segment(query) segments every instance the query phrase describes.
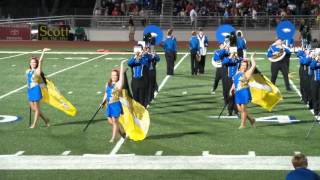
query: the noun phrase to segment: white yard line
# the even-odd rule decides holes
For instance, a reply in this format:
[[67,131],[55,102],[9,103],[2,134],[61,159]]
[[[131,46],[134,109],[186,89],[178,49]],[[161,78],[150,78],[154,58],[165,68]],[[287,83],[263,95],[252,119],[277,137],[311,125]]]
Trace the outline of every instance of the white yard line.
[[157,151],[155,154],[155,156],[162,156],[163,152],[164,151]]
[[[289,82],[292,87],[298,95],[301,99],[302,97],[302,96],[299,90],[290,78],[289,81]],[[314,113],[312,109],[308,110],[310,111],[313,116],[314,114]],[[308,105],[304,105],[307,107],[308,109]]]
[[[125,139],[121,138],[117,143],[110,153],[110,155],[114,155],[118,152],[122,145],[125,141]],[[155,99],[157,95],[163,87],[167,81],[171,76],[169,75],[167,75],[162,81],[158,89],[158,92],[155,93],[154,98]],[[190,53],[186,53],[179,61],[179,62],[175,65],[174,70],[176,70],[182,62],[189,54]]]
[[[102,55],[88,60],[77,64],[69,67],[67,68],[62,69],[53,73],[50,74],[46,77],[51,77],[58,74],[66,71],[77,67],[90,62],[100,58],[104,56],[109,55],[105,53],[105,54]],[[0,100],[4,98],[21,90],[27,87],[27,85],[25,85],[21,87],[11,91],[5,94],[0,96]]]
[[60,155],[65,156],[66,156],[70,154],[72,152],[70,151],[65,151]]
[[[33,51],[27,52],[29,51],[23,52],[16,51],[15,53],[6,53],[9,54],[16,54],[18,55],[14,55],[5,57],[1,57],[0,60],[7,59],[15,57],[22,56],[27,54],[36,53],[34,54],[39,53],[40,54],[42,50],[35,50],[37,51]],[[0,53],[5,52],[7,51],[0,51]]]
[[[205,156],[146,156],[124,155],[117,155],[113,156],[107,155],[68,156],[40,156],[36,155],[28,156],[0,156],[0,170],[34,170],[38,169],[45,170],[58,170],[56,169],[67,170],[112,169],[149,170],[287,170],[293,170],[291,162],[292,156],[256,156],[254,152],[249,152],[248,155],[212,155],[205,153]],[[320,170],[320,156],[308,156],[309,168],[313,170]]]

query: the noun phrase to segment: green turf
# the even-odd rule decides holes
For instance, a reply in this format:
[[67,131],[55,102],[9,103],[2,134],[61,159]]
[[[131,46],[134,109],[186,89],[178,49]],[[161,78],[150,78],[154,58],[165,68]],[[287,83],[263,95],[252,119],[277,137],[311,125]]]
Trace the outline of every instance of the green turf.
[[[312,123],[312,115],[305,105],[301,104],[300,99],[295,91],[287,92],[284,87],[282,76],[278,77],[277,84],[285,99],[270,113],[254,105],[250,105],[249,111],[256,117],[276,115],[294,115],[303,122],[295,124],[257,123],[257,129],[248,128],[243,130],[237,130],[240,120],[212,119],[207,116],[218,115],[223,105],[221,87],[221,81],[215,95],[210,94],[215,69],[210,64],[211,55],[207,56],[206,74],[196,77],[190,76],[190,55],[185,59],[176,71],[175,75],[169,79],[149,109],[151,120],[151,124],[147,139],[136,143],[127,139],[120,149],[119,154],[154,155],[156,151],[162,150],[164,155],[201,155],[203,151],[208,151],[212,154],[222,154],[226,155],[241,154],[246,154],[250,151],[255,151],[257,155],[292,155],[294,151],[300,151],[307,155],[319,156],[319,149],[320,129],[315,127],[309,139],[305,140],[304,136]],[[25,151],[25,155],[58,155],[67,150],[71,150],[71,155],[81,155],[86,153],[107,154],[113,149],[114,145],[107,142],[111,136],[111,128],[106,122],[105,117],[102,111],[97,115],[96,119],[86,133],[81,132],[85,125],[95,111],[102,98],[102,94],[97,94],[97,90],[103,92],[105,84],[111,70],[119,61],[104,59],[110,57],[116,58],[123,57],[129,58],[129,55],[106,55],[106,56],[56,75],[51,78],[64,96],[72,102],[78,109],[78,114],[74,117],[70,117],[46,105],[41,106],[43,111],[51,120],[52,127],[46,129],[41,121],[39,128],[32,130],[27,128],[29,116],[28,104],[26,94],[26,88],[0,100],[0,114],[21,116],[24,120],[13,123],[0,123],[1,145],[0,154],[13,154],[20,150]],[[283,179],[287,172],[283,171],[241,171],[124,171],[136,179],[146,174],[146,179],[162,179],[166,177],[173,179],[181,178],[192,179],[199,177],[203,179],[254,179],[258,177],[269,179]],[[0,60],[0,66],[2,70],[0,74],[0,96],[26,84],[25,71],[28,66],[28,54],[14,58]],[[78,171],[0,171],[0,180],[3,175],[7,179],[42,179],[49,175],[61,173],[61,180],[72,174],[75,179],[89,177],[97,178],[101,175],[108,177],[113,171],[88,171],[88,174]],[[94,58],[100,55],[50,55],[45,55],[44,71],[47,75],[63,69],[88,60],[65,60],[64,57],[83,57]],[[157,70],[158,85],[165,76],[166,63],[163,54]],[[270,78],[270,62],[266,60],[258,60],[259,69]],[[292,60],[290,72],[295,72],[293,80],[299,89],[297,60]],[[125,179],[128,174],[115,171],[114,178]],[[0,54],[0,58],[13,55],[14,54]],[[179,55],[177,59],[181,59],[184,55]],[[265,57],[263,54],[256,57]],[[73,94],[67,94],[70,90]],[[130,79],[130,70],[128,74]]]

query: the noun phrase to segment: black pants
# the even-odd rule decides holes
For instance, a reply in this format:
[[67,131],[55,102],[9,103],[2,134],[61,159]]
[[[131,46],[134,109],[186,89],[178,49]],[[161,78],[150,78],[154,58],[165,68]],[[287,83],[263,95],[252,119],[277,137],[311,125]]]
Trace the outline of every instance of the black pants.
[[237,49],[237,53],[238,57],[244,58],[242,57],[244,56],[243,49]]
[[288,90],[292,89],[290,87],[288,76],[288,70],[287,61],[285,60],[281,60],[277,62],[272,62],[271,65],[271,73],[272,73],[271,77],[271,81],[274,85],[276,82],[277,76],[279,71],[281,71],[284,79],[285,85],[287,90]]
[[150,104],[150,103],[154,98],[154,92],[157,91],[156,73],[156,71],[154,70],[149,70],[148,74],[147,93],[146,91],[147,95],[146,100],[147,100],[146,104]]
[[215,75],[215,77],[213,85],[213,90],[214,92],[217,88],[220,80],[222,80],[223,74],[223,72],[222,67],[220,68],[216,68]]
[[205,66],[206,55],[202,56],[201,54],[201,59],[198,65],[198,71],[200,74],[204,74]]
[[176,56],[177,55],[173,52],[166,52],[165,55],[166,60],[167,64],[167,75],[174,75],[174,63]]
[[190,50],[191,56],[191,74],[193,75],[197,75],[198,73],[198,69],[199,63],[196,59],[197,52],[191,51]]
[[312,99],[311,96],[311,89],[310,80],[308,74],[308,66],[304,65],[300,65],[299,71],[300,83],[300,92],[302,96],[302,100],[305,104]]
[[146,107],[147,103],[146,105],[146,82],[144,78],[132,78],[131,85],[132,92],[133,94],[133,98],[142,105]]
[[313,85],[312,88],[312,94],[313,104],[314,114],[317,115],[319,114],[320,110],[320,100],[319,102],[320,94],[320,81],[317,81],[313,80],[312,85]]
[[228,105],[228,112],[230,116],[234,110],[235,113],[237,110],[235,106],[234,99],[234,98],[229,96],[229,94],[231,87],[233,83],[233,82],[232,78],[227,75],[228,70],[227,66],[223,66],[222,69],[222,73],[223,91],[224,103]]

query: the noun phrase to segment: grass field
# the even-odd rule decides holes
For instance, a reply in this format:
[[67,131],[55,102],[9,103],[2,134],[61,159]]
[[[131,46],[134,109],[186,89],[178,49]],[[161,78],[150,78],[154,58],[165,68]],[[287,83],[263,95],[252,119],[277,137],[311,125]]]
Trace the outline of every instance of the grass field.
[[[246,155],[250,151],[254,151],[257,156],[291,156],[297,151],[302,152],[309,156],[320,156],[320,129],[316,126],[312,132],[310,138],[306,141],[305,136],[313,121],[312,113],[300,102],[300,98],[296,91],[287,92],[284,87],[282,75],[278,76],[277,85],[280,89],[284,98],[272,112],[268,112],[257,106],[251,104],[249,110],[255,117],[261,117],[277,115],[292,115],[302,122],[283,124],[275,123],[257,122],[257,129],[249,128],[242,130],[237,129],[240,123],[239,119],[217,119],[208,116],[218,116],[223,106],[221,82],[215,95],[210,94],[215,70],[210,63],[212,55],[208,55],[206,65],[206,74],[197,77],[191,76],[190,67],[190,55],[182,53],[177,56],[177,63],[181,59],[181,64],[176,68],[175,75],[163,83],[163,87],[149,108],[151,123],[148,136],[144,141],[136,142],[126,139],[116,154],[131,154],[147,156],[154,156],[156,152],[162,151],[162,156],[201,156],[204,150],[216,155]],[[116,144],[107,143],[111,136],[111,128],[106,122],[105,117],[102,110],[96,117],[94,122],[84,134],[82,130],[98,106],[103,96],[104,87],[111,69],[120,63],[119,59],[128,58],[130,54],[81,54],[75,49],[67,51],[74,51],[74,54],[46,54],[43,69],[47,76],[54,81],[63,95],[75,105],[78,110],[77,116],[70,117],[46,105],[42,106],[43,113],[50,118],[52,126],[45,129],[43,122],[34,130],[28,129],[29,111],[25,88],[11,94],[7,94],[24,86],[26,82],[24,73],[28,66],[30,54],[0,54],[0,66],[2,70],[0,74],[0,115],[11,115],[23,117],[21,121],[10,123],[0,123],[0,155],[13,154],[19,151],[24,151],[24,155],[59,155],[65,151],[71,151],[69,155],[98,154],[109,154],[114,148]],[[117,171],[113,170],[69,171],[64,170],[28,171],[0,171],[0,179],[71,179],[100,179],[100,177],[108,177],[114,179],[162,179],[283,179],[288,171],[270,171],[254,170],[236,171],[231,169],[206,171],[198,170],[174,170],[170,171],[136,170]],[[266,76],[270,78],[270,62],[265,59],[265,55],[259,53],[257,62],[259,68]],[[297,60],[292,60],[290,66],[291,80],[299,89],[298,64]],[[157,67],[157,75],[159,85],[166,76],[166,67],[165,58],[161,54],[161,61]],[[131,74],[129,70],[129,80]]]

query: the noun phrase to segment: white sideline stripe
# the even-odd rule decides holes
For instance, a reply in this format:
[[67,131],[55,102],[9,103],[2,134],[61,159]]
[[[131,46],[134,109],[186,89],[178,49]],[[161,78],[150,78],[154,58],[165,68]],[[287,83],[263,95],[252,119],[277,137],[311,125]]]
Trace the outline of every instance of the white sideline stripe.
[[65,156],[69,155],[71,151],[65,151],[60,155]]
[[163,152],[164,151],[157,151],[155,154],[155,156],[162,156]]
[[[110,153],[110,155],[114,155],[118,152],[125,140],[126,139],[121,138],[117,143],[115,147],[114,147]],[[164,85],[170,77],[170,75],[167,75],[162,81],[158,89],[158,92],[155,92],[154,95],[154,99],[155,99],[157,95],[163,87]],[[175,71],[178,67],[182,62],[189,54],[190,53],[186,53],[175,66],[174,69]]]
[[[48,75],[47,77],[51,77],[58,74],[63,72],[77,67],[90,62],[100,58],[109,54],[105,54],[100,56],[99,56],[88,60],[75,65],[69,67],[64,69],[60,70]],[[0,100],[6,97],[23,89],[27,87],[27,85],[25,85],[21,87],[11,91],[5,94],[0,96]]]
[[[19,54],[6,57],[1,57],[0,60],[7,59],[15,57],[22,56],[27,54],[36,53],[42,53],[39,51],[43,51],[41,50],[35,50],[37,51],[25,52],[18,52]],[[13,54],[13,53],[6,53],[9,54]],[[14,53],[14,55],[15,54],[17,53]],[[0,53],[2,53],[1,51]]]
[[86,157],[107,157],[122,156],[120,157],[129,156],[135,156],[135,154],[117,154],[113,155],[107,154],[84,154],[81,156]]
[[[46,52],[46,54],[59,54],[63,55],[68,54],[87,54],[94,55],[101,54],[105,54],[107,53],[113,55],[131,55],[135,53],[131,52],[75,52],[63,51],[49,51],[51,52]],[[41,54],[41,52],[33,51],[0,51],[0,54],[15,54],[19,53],[19,54],[23,53],[27,54],[32,53],[37,54]],[[265,55],[268,53],[264,52],[256,52],[257,55]],[[177,52],[177,54],[182,55],[190,52]],[[163,52],[157,52],[157,54],[166,54]],[[206,54],[215,54],[212,52],[210,52]],[[254,52],[247,52],[247,54],[251,54]],[[40,51],[42,50],[37,50]]]
[[[293,170],[291,162],[292,156],[263,156],[241,155],[219,155],[197,156],[120,156],[122,155],[110,156],[106,155],[102,156],[43,156],[33,155],[31,156],[0,156],[0,170],[34,170],[38,169],[45,170],[55,170],[59,169],[64,170],[73,170],[77,169],[81,170],[90,169],[116,169],[145,170],[205,170],[203,169],[212,170]],[[320,171],[320,156],[308,156],[309,169]]]

